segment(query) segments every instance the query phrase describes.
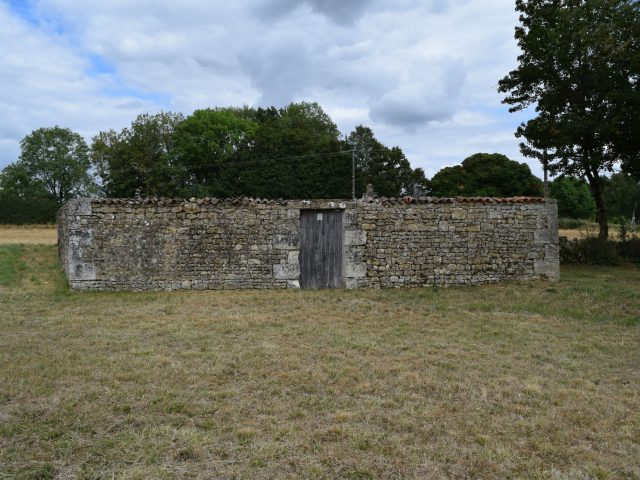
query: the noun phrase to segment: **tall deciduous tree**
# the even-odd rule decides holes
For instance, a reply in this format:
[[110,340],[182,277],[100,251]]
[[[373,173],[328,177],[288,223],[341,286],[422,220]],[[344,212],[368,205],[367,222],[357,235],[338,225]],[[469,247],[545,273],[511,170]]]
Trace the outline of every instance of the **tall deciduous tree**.
[[537,116],[519,127],[515,135],[527,139],[522,149],[525,154],[547,150],[549,171],[586,178],[597,207],[596,215],[602,238],[608,237],[607,213],[603,197],[603,173],[612,170],[619,161],[630,171],[638,169],[639,153],[638,132],[640,128],[640,42],[639,38],[640,4],[637,0],[516,0],[516,9],[520,14],[520,22],[515,35],[522,53],[518,56],[519,66],[499,81],[499,91],[507,94],[504,103],[511,105],[510,111],[519,111],[535,104]]
[[637,220],[640,213],[640,182],[627,173],[619,172],[606,179],[603,193],[604,201],[611,218],[623,219],[629,222],[633,217]]
[[1,175],[0,184],[4,192],[14,194],[21,197],[36,196],[47,196],[61,203],[75,196],[90,192],[93,184],[92,178],[88,171],[90,165],[87,144],[81,136],[69,129],[55,126],[51,128],[41,128],[24,137],[20,143],[21,151],[18,161],[5,168]]
[[223,109],[207,109],[197,110],[178,126],[175,135],[175,150],[173,155],[175,164],[184,168],[184,174],[182,178],[181,192],[186,195],[202,196],[209,195],[228,197],[238,195],[238,168],[234,164],[241,160],[249,145],[252,134],[256,127],[253,122],[242,117],[236,109],[225,108]]
[[558,213],[560,217],[579,219],[588,219],[593,220],[595,212],[595,204],[586,183],[582,180],[566,176],[561,176],[551,181],[550,188],[551,197],[557,200],[558,204]]
[[413,195],[415,186],[420,190],[424,190],[427,182],[422,169],[412,169],[409,162],[400,147],[388,148],[375,138],[374,133],[370,128],[360,125],[355,128],[346,138],[346,148],[353,151],[356,161],[356,195],[360,196],[366,189],[367,185],[371,184],[378,195],[392,197],[404,194]]
[[242,113],[258,125],[253,135],[250,149],[247,155],[248,160],[240,177],[245,194],[275,198],[344,198],[350,196],[351,186],[351,159],[350,154],[342,152],[343,146],[337,126],[317,103],[302,102],[292,104],[280,109],[272,108],[245,109]]
[[[281,108],[221,108],[197,110],[186,118],[175,114],[141,115],[131,125],[120,132],[111,131],[102,132],[93,139],[92,152],[93,163],[102,180],[105,193],[112,196],[132,196],[140,188],[144,195],[216,196],[227,197],[242,195],[272,198],[345,198],[351,197],[351,145],[340,138],[340,132],[328,114],[316,103],[300,102]],[[357,176],[360,182],[359,193],[367,183],[373,183],[379,194],[387,196],[398,195],[402,192],[412,193],[414,182],[423,186],[426,182],[422,169],[412,170],[400,148],[387,148],[375,139],[370,129],[359,126],[359,133],[373,149],[371,158],[359,165]]]
[[177,127],[185,118],[180,114],[165,111],[154,115],[146,114],[139,115],[129,127],[118,132],[111,130],[101,132],[93,138],[91,149],[91,160],[102,182],[102,187],[106,195],[118,197],[130,197],[139,192],[146,196],[177,194],[177,183],[182,174],[172,160],[172,155],[174,148],[174,133]]
[[464,160],[461,165],[443,168],[431,179],[432,195],[441,197],[470,196],[485,196],[506,197],[524,195],[540,195],[542,191],[541,181],[532,174],[528,165],[524,163],[518,163],[501,154],[495,154],[477,153]]

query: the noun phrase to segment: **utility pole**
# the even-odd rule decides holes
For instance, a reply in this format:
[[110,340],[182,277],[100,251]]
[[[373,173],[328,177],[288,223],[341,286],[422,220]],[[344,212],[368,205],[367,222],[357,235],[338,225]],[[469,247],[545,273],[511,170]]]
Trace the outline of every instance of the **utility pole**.
[[631,220],[631,224],[635,231],[636,221],[636,213],[638,205],[638,200],[640,189],[640,181],[638,181],[636,188],[636,192],[634,202],[634,207]]
[[356,201],[355,177],[355,169],[356,171],[355,164],[355,152],[352,148],[351,152],[352,160],[352,200]]
[[547,149],[545,148],[543,151],[543,162],[544,180],[543,185],[544,197],[545,199],[549,197],[548,173],[548,171],[547,165],[548,165]]

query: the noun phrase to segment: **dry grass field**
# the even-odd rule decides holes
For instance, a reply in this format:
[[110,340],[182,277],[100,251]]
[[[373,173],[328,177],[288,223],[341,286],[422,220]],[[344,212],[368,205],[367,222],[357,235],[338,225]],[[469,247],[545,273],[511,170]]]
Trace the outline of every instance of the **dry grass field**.
[[0,225],[0,245],[15,244],[57,244],[57,231],[55,225],[38,225],[14,226]]
[[[581,228],[579,229],[559,229],[559,236],[567,237],[568,240],[573,240],[586,238],[588,236],[598,236],[598,229]],[[614,240],[619,240],[619,234],[617,229],[610,229],[609,234],[609,239]]]
[[567,237],[568,240],[573,240],[583,238],[586,236],[586,232],[583,231],[579,229],[560,229],[559,232],[559,236],[562,236]]
[[636,267],[563,269],[561,282],[376,291],[235,291],[128,293],[70,293],[57,266],[55,245],[0,246],[0,478],[33,479],[309,478],[314,479],[431,478],[640,479],[640,270]]
[[[559,228],[559,236],[563,236],[570,240],[582,239],[591,236],[597,236],[599,232],[598,224],[586,222],[583,226],[576,228]],[[620,225],[611,223],[609,225],[609,239],[614,240],[620,240]],[[638,234],[637,230],[630,227],[628,227],[628,235]]]

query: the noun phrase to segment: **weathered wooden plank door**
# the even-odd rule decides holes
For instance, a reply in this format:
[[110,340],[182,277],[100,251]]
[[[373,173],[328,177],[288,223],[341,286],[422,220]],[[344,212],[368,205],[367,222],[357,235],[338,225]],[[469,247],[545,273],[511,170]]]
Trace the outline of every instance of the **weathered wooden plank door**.
[[339,288],[343,288],[344,284],[342,268],[343,260],[343,243],[342,210],[301,210],[300,220],[301,236],[301,246],[299,254],[300,272],[300,286],[304,289]]

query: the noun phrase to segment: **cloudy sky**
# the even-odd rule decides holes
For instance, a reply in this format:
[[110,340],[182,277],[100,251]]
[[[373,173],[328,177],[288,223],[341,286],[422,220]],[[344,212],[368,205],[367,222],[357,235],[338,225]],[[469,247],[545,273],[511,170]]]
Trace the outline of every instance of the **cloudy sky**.
[[[317,101],[346,134],[357,124],[369,125],[384,144],[402,147],[414,167],[423,167],[428,176],[477,152],[499,152],[523,162],[513,132],[527,114],[509,114],[497,91],[497,81],[516,65],[517,48],[512,36],[517,20],[513,0],[193,0],[170,1],[156,0],[0,0],[0,168],[17,159],[20,139],[36,128],[58,125],[73,129],[89,139],[101,130],[125,127],[140,113],[167,110],[190,113],[199,108],[222,106],[283,106],[293,101]],[[541,168],[533,161],[527,161],[538,176]]]

